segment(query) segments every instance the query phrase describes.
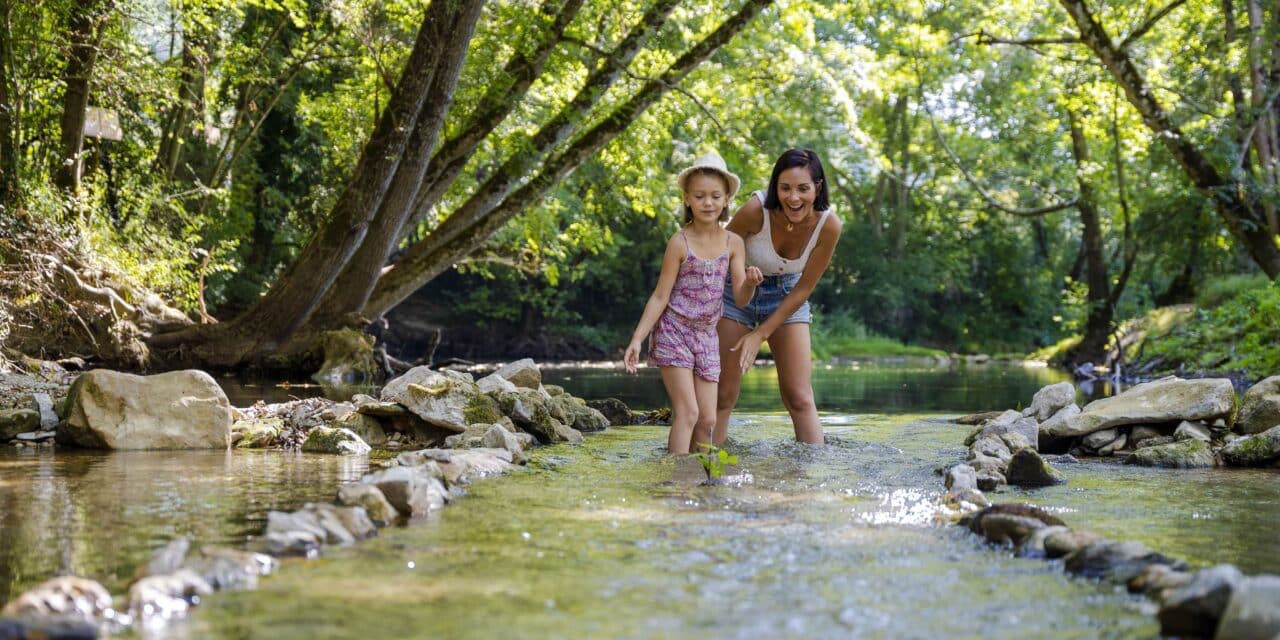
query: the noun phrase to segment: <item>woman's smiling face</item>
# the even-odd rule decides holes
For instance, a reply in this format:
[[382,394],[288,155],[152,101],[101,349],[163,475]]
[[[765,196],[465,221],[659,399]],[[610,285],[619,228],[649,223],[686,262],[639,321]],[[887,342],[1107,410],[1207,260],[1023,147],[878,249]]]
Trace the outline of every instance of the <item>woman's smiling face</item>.
[[776,189],[776,194],[784,213],[789,219],[798,221],[813,211],[813,204],[817,196],[818,189],[807,167],[799,166],[783,170],[779,176]]

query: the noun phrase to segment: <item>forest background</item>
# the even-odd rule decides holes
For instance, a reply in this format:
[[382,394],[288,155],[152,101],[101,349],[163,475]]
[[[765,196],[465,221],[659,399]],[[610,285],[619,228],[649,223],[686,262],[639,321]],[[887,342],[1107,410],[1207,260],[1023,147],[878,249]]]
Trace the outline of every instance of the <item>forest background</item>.
[[321,360],[340,329],[372,333],[399,359],[418,359],[439,330],[438,357],[615,358],[655,282],[664,242],[677,229],[675,172],[708,149],[720,152],[748,189],[765,188],[773,159],[787,147],[811,147],[825,160],[832,200],[846,227],[832,264],[813,296],[817,356],[934,352],[1048,354],[1062,362],[1113,363],[1126,336],[1160,333],[1161,341],[1129,355],[1151,370],[1236,370],[1254,378],[1280,371],[1280,263],[1277,180],[1280,175],[1280,8],[1254,0],[1064,1],[1056,2],[735,0],[725,3],[594,0],[393,0],[0,0],[0,254],[6,271],[0,305],[0,342],[27,355],[86,357],[137,368],[250,366],[287,352]]

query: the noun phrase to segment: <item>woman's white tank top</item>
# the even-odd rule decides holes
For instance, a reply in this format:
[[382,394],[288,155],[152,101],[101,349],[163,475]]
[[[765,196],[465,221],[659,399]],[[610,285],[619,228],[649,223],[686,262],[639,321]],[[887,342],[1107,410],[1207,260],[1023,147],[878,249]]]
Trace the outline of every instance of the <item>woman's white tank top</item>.
[[769,211],[763,207],[767,193],[763,190],[752,193],[760,201],[762,209],[762,227],[758,233],[750,235],[745,241],[746,265],[758,267],[764,275],[798,274],[802,272],[817,241],[827,216],[831,214],[830,208],[821,212],[817,225],[814,229],[802,253],[797,259],[791,260],[778,256],[772,241]]

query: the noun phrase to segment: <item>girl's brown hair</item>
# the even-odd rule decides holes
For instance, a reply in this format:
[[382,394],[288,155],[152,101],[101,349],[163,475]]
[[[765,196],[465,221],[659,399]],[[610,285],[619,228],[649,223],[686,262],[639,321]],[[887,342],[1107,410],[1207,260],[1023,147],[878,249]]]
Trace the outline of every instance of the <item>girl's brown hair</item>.
[[[724,186],[727,197],[730,186],[727,178],[722,174],[715,170],[707,168],[698,168],[690,172],[685,178],[684,184],[686,185],[695,177],[699,175],[706,175],[713,176],[721,180]],[[691,207],[682,199],[681,209],[683,214],[682,224],[687,225],[693,222],[693,213]],[[717,220],[723,223],[729,219],[729,210],[731,203],[726,200],[726,204]]]

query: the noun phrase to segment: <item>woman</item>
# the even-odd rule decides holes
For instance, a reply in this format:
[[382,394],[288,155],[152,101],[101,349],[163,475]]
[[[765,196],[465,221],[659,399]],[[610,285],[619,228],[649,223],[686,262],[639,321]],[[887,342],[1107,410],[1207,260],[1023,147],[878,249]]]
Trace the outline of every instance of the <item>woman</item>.
[[813,150],[793,149],[784,152],[775,164],[767,191],[756,191],[738,211],[726,228],[745,239],[746,265],[759,268],[765,277],[746,307],[735,306],[731,289],[726,285],[723,316],[717,326],[722,366],[717,402],[717,419],[712,439],[719,445],[727,436],[728,421],[739,396],[742,375],[751,367],[763,342],[768,341],[775,362],[782,401],[791,417],[797,441],[822,445],[824,439],[815,404],[811,381],[812,368],[809,295],[829,265],[842,229],[841,221],[830,211],[829,194],[822,163]]

